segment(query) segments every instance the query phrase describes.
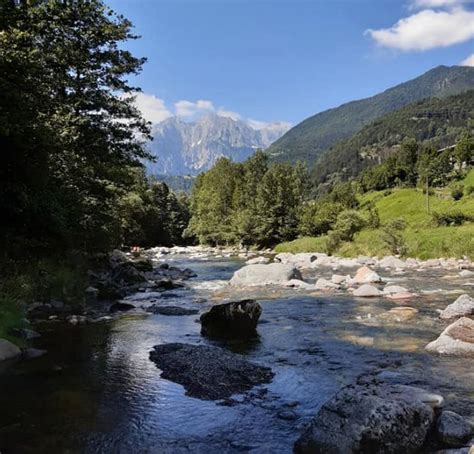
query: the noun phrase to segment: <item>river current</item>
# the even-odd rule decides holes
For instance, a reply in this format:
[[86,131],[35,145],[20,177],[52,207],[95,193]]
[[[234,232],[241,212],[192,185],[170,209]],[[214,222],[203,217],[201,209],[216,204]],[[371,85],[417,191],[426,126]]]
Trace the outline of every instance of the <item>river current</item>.
[[[211,256],[197,257],[178,255],[166,258],[166,262],[179,267],[191,267],[199,276],[187,282],[187,288],[167,291],[158,300],[159,304],[206,310],[211,304],[250,297],[257,298],[263,309],[258,329],[259,338],[248,342],[219,342],[207,340],[200,335],[199,315],[183,316],[148,315],[131,312],[116,320],[76,326],[66,323],[48,323],[33,327],[43,335],[34,342],[34,347],[48,349],[48,354],[41,358],[5,366],[0,372],[0,453],[11,453],[291,453],[294,443],[321,405],[343,385],[355,382],[362,374],[379,374],[407,384],[420,386],[445,396],[447,407],[467,416],[474,414],[474,368],[470,359],[437,357],[424,352],[424,346],[439,335],[446,325],[437,319],[436,309],[442,309],[460,294],[472,291],[454,274],[447,278],[441,270],[410,271],[402,275],[379,271],[387,280],[419,292],[421,296],[408,303],[419,311],[412,319],[399,321],[381,316],[399,303],[380,298],[356,299],[347,294],[325,294],[292,289],[267,288],[250,290],[230,288],[227,283],[234,271],[244,264],[238,259]],[[153,345],[169,342],[217,345],[243,355],[249,360],[272,368],[276,375],[270,384],[256,387],[246,394],[234,396],[230,401],[206,401],[186,396],[182,386],[160,378],[160,371],[148,357]],[[304,277],[310,282],[317,277],[330,277],[332,270],[317,270]],[[146,298],[142,293],[134,298]]]

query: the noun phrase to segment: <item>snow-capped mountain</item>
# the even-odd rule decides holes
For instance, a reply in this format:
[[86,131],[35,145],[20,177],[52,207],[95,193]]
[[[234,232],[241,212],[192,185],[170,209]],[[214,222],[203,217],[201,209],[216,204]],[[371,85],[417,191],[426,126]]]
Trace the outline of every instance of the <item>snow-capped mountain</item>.
[[258,148],[265,148],[280,137],[289,129],[289,125],[282,123],[262,124],[256,123],[252,125],[244,121],[209,113],[194,122],[187,122],[177,117],[171,117],[162,122],[155,125],[152,132],[154,139],[149,145],[149,149],[158,162],[147,164],[148,173],[156,175],[195,175],[212,167],[216,160],[222,157],[227,157],[237,162],[245,160]]

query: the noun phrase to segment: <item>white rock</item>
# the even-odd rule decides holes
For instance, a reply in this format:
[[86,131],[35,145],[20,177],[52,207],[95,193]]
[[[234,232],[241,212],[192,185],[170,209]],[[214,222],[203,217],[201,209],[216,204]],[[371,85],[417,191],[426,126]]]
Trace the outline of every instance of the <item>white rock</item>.
[[386,268],[401,268],[403,269],[406,265],[404,261],[396,257],[392,256],[388,256],[383,258],[378,262],[379,267],[380,266]]
[[383,289],[383,293],[386,295],[402,293],[407,293],[408,291],[407,289],[401,286],[395,285],[388,285]]
[[345,275],[333,274],[331,278],[331,282],[338,285],[344,284],[349,282],[351,279],[350,275]]
[[363,266],[357,270],[356,274],[351,282],[354,284],[364,284],[382,282],[382,278],[374,271],[367,266]]
[[447,327],[436,340],[430,343],[425,347],[427,351],[444,355],[463,356],[474,356],[474,321],[466,317],[462,317]]
[[21,350],[15,345],[7,340],[3,339],[0,339],[0,361],[3,361],[13,359],[19,357],[21,354]]
[[252,258],[246,261],[247,266],[248,265],[257,264],[266,264],[270,262],[270,258],[262,256],[257,257],[253,258]]
[[462,270],[459,274],[459,276],[464,278],[465,277],[472,277],[474,276],[474,272],[469,270]]
[[338,289],[341,287],[337,284],[333,283],[333,282],[323,278],[319,278],[316,283],[315,285],[315,289],[318,290],[325,290]]
[[463,294],[456,299],[453,303],[447,306],[444,310],[440,311],[440,319],[451,319],[466,316],[474,315],[474,299],[470,297],[466,294]]
[[368,284],[364,284],[355,290],[354,289],[353,295],[357,297],[376,297],[382,295],[382,292],[374,286]]
[[301,274],[293,265],[278,263],[272,263],[270,264],[264,264],[248,265],[236,271],[230,281],[230,285],[235,286],[253,286],[276,285],[282,285],[293,279],[303,280]]
[[294,288],[311,290],[315,288],[314,287],[313,285],[298,279],[292,279],[284,283],[285,288],[286,287],[290,287]]

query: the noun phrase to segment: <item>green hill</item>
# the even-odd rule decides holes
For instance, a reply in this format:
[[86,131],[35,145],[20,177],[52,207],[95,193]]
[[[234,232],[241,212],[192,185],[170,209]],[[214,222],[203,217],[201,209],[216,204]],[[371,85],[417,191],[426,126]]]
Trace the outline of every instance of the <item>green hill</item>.
[[322,153],[340,140],[349,138],[368,124],[390,112],[397,110],[424,98],[437,97],[441,98],[453,95],[474,88],[474,68],[457,66],[451,67],[439,66],[414,79],[396,86],[372,97],[347,103],[335,108],[317,114],[305,120],[291,129],[267,149],[268,153],[272,160],[294,162],[301,160],[313,165]]
[[432,145],[438,149],[453,145],[461,132],[467,129],[474,118],[474,90],[470,90],[460,94],[441,99],[433,98],[422,100],[387,115],[366,126],[352,137],[347,140],[340,141],[325,153],[321,157],[313,169],[313,176],[316,184],[338,177],[345,179],[358,175],[363,169],[382,162],[390,155],[397,152],[402,141],[406,138],[414,138],[419,142]]

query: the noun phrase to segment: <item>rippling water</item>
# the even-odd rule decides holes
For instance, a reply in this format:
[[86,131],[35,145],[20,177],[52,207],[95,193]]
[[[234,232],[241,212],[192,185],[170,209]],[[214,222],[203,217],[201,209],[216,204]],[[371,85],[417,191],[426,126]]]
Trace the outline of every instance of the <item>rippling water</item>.
[[[189,266],[198,273],[198,277],[190,281],[188,289],[170,291],[163,304],[206,309],[211,303],[246,297],[258,297],[263,309],[258,340],[247,343],[212,343],[245,355],[248,359],[272,367],[276,375],[271,384],[254,388],[250,393],[233,397],[231,402],[204,401],[186,396],[182,386],[160,378],[160,372],[148,357],[153,345],[170,342],[210,343],[199,335],[198,316],[128,315],[112,322],[78,326],[55,323],[36,327],[43,333],[34,346],[47,349],[49,354],[39,359],[10,365],[0,372],[0,452],[5,453],[53,453],[57,452],[116,453],[148,452],[153,453],[211,453],[215,452],[290,453],[294,442],[321,404],[343,385],[354,381],[360,374],[384,371],[399,373],[404,383],[420,385],[443,394],[449,407],[463,414],[474,414],[474,371],[469,360],[441,358],[423,353],[424,345],[438,336],[444,325],[436,319],[436,309],[443,308],[455,299],[456,292],[469,290],[459,278],[441,279],[442,274],[433,271],[393,276],[380,272],[394,282],[426,294],[409,302],[420,312],[408,322],[389,321],[378,316],[399,304],[381,299],[355,299],[345,295],[310,294],[291,289],[242,290],[229,288],[225,283],[242,263],[231,259],[177,257],[173,259],[178,266]],[[321,270],[317,276],[330,277],[332,270]],[[207,298],[207,303],[196,303],[197,298]]]

